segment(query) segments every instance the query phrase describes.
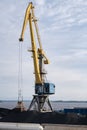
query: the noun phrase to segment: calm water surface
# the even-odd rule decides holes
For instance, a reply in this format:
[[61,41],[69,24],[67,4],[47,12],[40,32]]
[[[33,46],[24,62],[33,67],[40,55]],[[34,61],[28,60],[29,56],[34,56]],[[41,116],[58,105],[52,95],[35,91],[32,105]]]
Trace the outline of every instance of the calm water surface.
[[[79,102],[81,101],[77,102],[79,101],[72,101],[74,102],[70,101],[51,101],[51,104],[54,110],[63,110],[64,108],[68,108],[81,107],[87,108],[87,102],[83,101]],[[1,102],[0,103],[0,108],[4,108],[2,107],[7,108],[11,109],[16,107],[17,103],[17,101],[3,101]],[[24,105],[27,109],[29,107],[30,101],[24,101]]]

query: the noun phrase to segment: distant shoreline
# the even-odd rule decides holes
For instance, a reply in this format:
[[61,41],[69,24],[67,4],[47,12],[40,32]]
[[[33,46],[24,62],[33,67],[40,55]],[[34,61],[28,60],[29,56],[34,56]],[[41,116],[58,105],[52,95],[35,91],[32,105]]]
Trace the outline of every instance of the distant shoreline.
[[[54,100],[52,101],[51,99],[51,102],[64,102],[68,103],[66,102],[70,103],[68,102],[72,103],[70,102],[74,103],[79,102],[77,103],[81,102],[79,103],[83,102],[81,103],[87,103],[87,101],[82,101],[70,100],[64,101],[66,100]],[[17,102],[19,100],[0,100],[0,102]],[[31,100],[23,100],[23,102],[31,102]]]

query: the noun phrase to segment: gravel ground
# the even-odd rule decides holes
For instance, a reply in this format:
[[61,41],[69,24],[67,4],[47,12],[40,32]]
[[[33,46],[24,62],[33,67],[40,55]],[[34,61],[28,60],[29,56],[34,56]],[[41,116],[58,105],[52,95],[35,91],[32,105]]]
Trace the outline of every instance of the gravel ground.
[[60,125],[62,124],[59,125],[55,124],[57,125],[53,124],[42,124],[42,125],[44,129],[45,130],[87,130],[87,126],[83,125],[84,126],[80,125]]

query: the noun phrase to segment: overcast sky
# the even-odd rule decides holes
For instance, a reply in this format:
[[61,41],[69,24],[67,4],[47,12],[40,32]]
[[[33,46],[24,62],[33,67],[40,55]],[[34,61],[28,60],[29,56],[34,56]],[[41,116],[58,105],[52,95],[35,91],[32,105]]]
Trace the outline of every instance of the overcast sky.
[[[52,100],[87,100],[87,0],[53,0],[55,1],[49,0],[33,0],[33,2],[35,6],[35,12],[36,16],[39,20],[38,22],[39,30],[44,51],[46,52],[46,54],[50,61],[50,64],[46,67],[47,73],[48,71],[47,77],[48,81],[54,83],[56,87],[56,90],[55,95],[50,96],[51,101]],[[30,1],[31,0],[3,0],[1,1],[0,2],[0,100],[7,99],[18,99],[18,75],[19,53],[19,42],[18,40],[20,36],[23,22],[25,13],[25,11]],[[28,100],[32,99],[32,95],[34,94],[34,74],[33,61],[31,57],[31,53],[27,52],[27,49],[31,47],[30,36],[29,30],[27,25],[27,29],[26,29],[24,41],[22,46],[23,60],[22,67],[23,65],[23,89],[22,87],[23,94],[23,98]]]

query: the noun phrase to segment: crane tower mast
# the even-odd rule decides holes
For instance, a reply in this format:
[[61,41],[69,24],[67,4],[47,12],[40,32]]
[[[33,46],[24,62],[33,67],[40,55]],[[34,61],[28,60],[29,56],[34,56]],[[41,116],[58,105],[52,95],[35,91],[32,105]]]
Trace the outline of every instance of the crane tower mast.
[[[45,102],[46,103],[47,103],[50,109],[51,112],[52,110],[52,109],[48,96],[55,93],[55,85],[52,83],[47,82],[46,77],[46,72],[44,68],[44,64],[49,64],[49,61],[44,52],[42,46],[39,33],[38,30],[37,21],[34,14],[34,7],[32,2],[30,2],[26,10],[26,11],[23,24],[21,35],[19,39],[19,41],[23,41],[24,39],[24,34],[26,27],[27,23],[29,22],[30,33],[31,39],[31,43],[32,49],[30,51],[32,52],[33,56],[34,69],[35,75],[35,95],[33,95],[33,101],[32,99],[31,103],[29,107],[29,110],[33,108],[36,104],[37,105],[36,110],[42,112],[45,110],[47,111],[47,109],[44,109]],[[34,30],[33,26],[34,26],[36,31],[37,39],[39,46],[39,48],[37,48],[35,39]]]

